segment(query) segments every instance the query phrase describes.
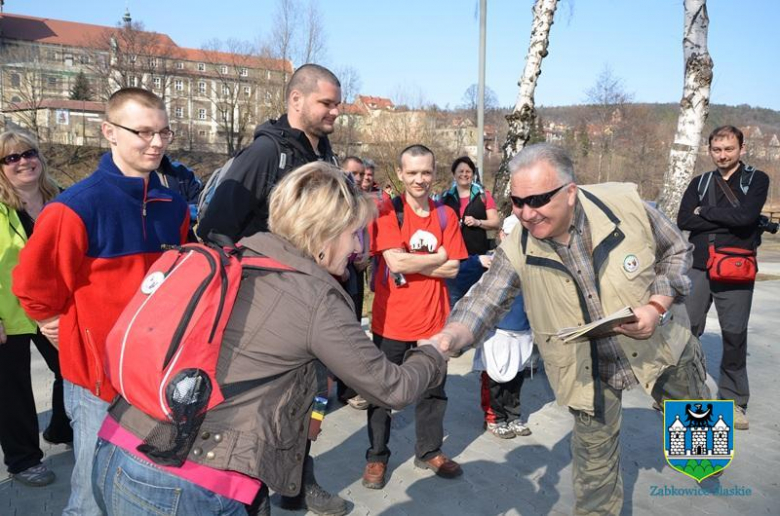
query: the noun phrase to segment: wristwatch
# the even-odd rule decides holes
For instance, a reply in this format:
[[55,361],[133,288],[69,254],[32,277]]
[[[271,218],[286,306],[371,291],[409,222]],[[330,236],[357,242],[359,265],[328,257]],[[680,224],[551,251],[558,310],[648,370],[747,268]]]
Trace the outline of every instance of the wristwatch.
[[668,310],[663,307],[659,302],[653,301],[652,300],[647,303],[654,307],[658,311],[659,315],[659,319],[658,326],[662,326],[667,323],[670,318],[671,314]]

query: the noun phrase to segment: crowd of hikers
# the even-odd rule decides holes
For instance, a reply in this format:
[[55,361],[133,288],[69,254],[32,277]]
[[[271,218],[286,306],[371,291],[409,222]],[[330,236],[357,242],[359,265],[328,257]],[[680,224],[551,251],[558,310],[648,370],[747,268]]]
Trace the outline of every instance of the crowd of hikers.
[[[733,314],[741,304],[739,320],[723,327],[726,352],[721,368],[719,395],[737,400],[736,428],[747,428],[746,326],[753,286],[725,290],[707,274],[706,249],[714,240],[755,251],[756,221],[769,184],[765,174],[739,162],[743,135],[734,127],[719,128],[709,137],[716,175],[709,190],[695,179],[684,198],[678,223],[690,232],[695,252],[675,224],[639,198],[635,186],[626,184],[577,186],[571,161],[563,150],[545,143],[528,147],[510,162],[513,214],[501,219],[492,194],[479,183],[476,166],[467,155],[451,163],[452,187],[434,197],[437,167],[435,153],[419,142],[400,151],[395,169],[399,194],[377,186],[375,163],[357,156],[336,157],[329,141],[339,114],[341,91],[337,76],[322,66],[307,63],[293,74],[286,88],[287,113],[256,128],[254,140],[202,183],[192,170],[165,154],[174,137],[163,100],[145,89],[123,88],[109,98],[101,131],[110,147],[90,176],[63,191],[52,180],[37,141],[20,130],[0,134],[0,247],[0,415],[0,439],[8,472],[21,484],[44,487],[56,479],[43,462],[30,368],[32,341],[53,373],[52,416],[42,435],[47,442],[72,444],[75,457],[65,515],[208,514],[271,514],[269,490],[279,493],[281,508],[333,515],[346,514],[347,501],[318,485],[311,451],[333,398],[366,413],[365,489],[384,489],[389,473],[392,410],[415,404],[416,434],[414,465],[449,480],[463,474],[461,466],[444,452],[447,360],[474,344],[485,430],[503,440],[532,434],[520,402],[523,380],[542,360],[557,400],[575,414],[572,450],[576,513],[620,513],[623,498],[618,444],[622,391],[639,384],[656,400],[710,398],[699,337],[710,303]],[[567,346],[556,336],[558,329],[594,320],[628,304],[636,318],[590,340],[590,346]],[[361,326],[367,291],[373,292],[369,333]]]

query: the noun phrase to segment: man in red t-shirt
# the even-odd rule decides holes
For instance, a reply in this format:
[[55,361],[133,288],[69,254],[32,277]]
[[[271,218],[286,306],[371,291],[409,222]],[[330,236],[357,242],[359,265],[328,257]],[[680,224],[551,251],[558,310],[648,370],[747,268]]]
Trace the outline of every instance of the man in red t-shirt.
[[[392,362],[401,364],[407,350],[416,346],[417,341],[435,334],[443,327],[450,310],[448,296],[444,280],[457,274],[460,260],[467,258],[467,251],[461,235],[457,215],[448,207],[435,205],[429,196],[435,175],[435,158],[431,150],[422,145],[412,145],[400,153],[397,174],[406,191],[394,201],[383,203],[371,237],[371,252],[379,258],[375,282],[372,322],[373,340]],[[426,392],[416,406],[416,424],[417,434],[415,466],[433,470],[439,477],[454,478],[462,473],[460,466],[442,453],[443,423],[447,400],[443,382],[439,387]],[[363,486],[374,489],[384,487],[387,464],[389,457],[390,409],[371,405],[368,410],[368,429],[370,445],[366,455],[368,463],[363,476]]]

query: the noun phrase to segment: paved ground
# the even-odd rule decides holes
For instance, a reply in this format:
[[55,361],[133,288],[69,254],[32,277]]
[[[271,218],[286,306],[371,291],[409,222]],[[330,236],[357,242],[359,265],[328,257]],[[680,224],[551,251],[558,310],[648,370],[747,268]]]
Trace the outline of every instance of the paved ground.
[[[458,480],[444,480],[413,466],[414,440],[414,410],[408,409],[394,414],[389,482],[381,492],[364,489],[360,483],[366,445],[365,413],[341,406],[326,417],[324,434],[313,447],[319,481],[324,487],[350,500],[352,515],[534,515],[571,513],[573,500],[569,447],[571,416],[555,403],[544,373],[526,381],[522,392],[523,413],[534,435],[504,442],[482,431],[478,394],[478,377],[470,371],[472,354],[451,361],[447,390],[450,399],[445,425],[447,434],[444,451],[462,463],[465,474]],[[780,355],[776,340],[780,281],[764,281],[757,285],[750,328],[749,369],[753,391],[749,413],[752,429],[735,435],[735,458],[719,480],[705,480],[698,494],[670,495],[671,490],[698,488],[693,480],[670,469],[663,456],[662,416],[650,408],[651,399],[638,389],[625,394],[624,403],[622,471],[626,496],[624,514],[720,515],[727,514],[757,515],[779,513],[780,481],[776,466],[780,460],[780,420],[774,395],[780,388],[777,374]],[[43,444],[47,463],[57,474],[57,482],[46,488],[29,488],[7,479],[0,481],[0,516],[30,516],[60,514],[68,495],[72,453],[68,447]],[[42,424],[48,419],[50,374],[37,354],[32,367]],[[703,341],[711,374],[717,376],[721,350],[716,318],[712,311]],[[780,264],[761,264],[764,272],[780,275]],[[738,488],[742,495],[718,496],[719,490]],[[274,515],[293,514],[274,507]]]

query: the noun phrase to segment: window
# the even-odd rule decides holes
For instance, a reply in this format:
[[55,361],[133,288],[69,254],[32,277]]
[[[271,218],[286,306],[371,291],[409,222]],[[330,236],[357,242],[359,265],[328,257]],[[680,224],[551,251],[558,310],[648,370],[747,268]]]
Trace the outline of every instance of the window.
[[138,82],[139,84],[138,77],[136,76],[132,76],[129,81],[131,87],[138,87]]
[[223,96],[229,96],[231,92],[231,88],[229,86],[225,85],[223,85],[222,88],[222,92]]
[[184,70],[184,63],[182,62],[176,62],[176,69],[182,70],[183,68]]
[[14,87],[20,87],[20,85],[21,79],[19,74],[11,74],[11,86]]
[[265,103],[269,105],[271,104],[273,99],[273,95],[270,91],[266,91],[265,94]]
[[206,92],[206,83],[204,82],[199,82],[198,85],[198,92],[202,94],[205,94]]
[[207,71],[206,70],[206,66],[205,63],[198,63],[197,66],[197,70],[203,72]]
[[251,87],[249,86],[244,86],[244,95],[248,97],[251,96]]
[[205,137],[207,135],[207,131],[205,130],[199,130],[198,132],[198,136]]
[[159,77],[155,77],[154,76],[153,81],[154,88],[158,88],[157,89],[161,88],[161,78]]
[[198,109],[198,119],[201,120],[206,120],[207,118],[207,116],[206,109],[200,108],[202,109]]
[[48,76],[47,81],[48,85],[51,86],[56,86],[57,84],[57,77],[55,76]]
[[85,54],[81,54],[79,57],[79,60],[81,64],[89,64],[90,62],[89,56]]
[[242,77],[246,77],[250,74],[248,74],[248,69],[243,67],[241,68],[240,69],[240,74]]
[[155,68],[157,64],[157,62],[156,58],[150,57],[147,59],[147,63],[150,68]]
[[175,79],[174,86],[176,91],[182,91],[184,90],[184,86],[183,81],[184,80],[178,79],[176,81]]
[[73,66],[74,62],[73,55],[71,54],[68,54],[64,55],[64,62],[65,66]]
[[220,70],[222,74],[227,74],[228,72],[228,67],[226,65],[222,65]]
[[129,58],[130,62],[135,63],[137,58],[137,56],[135,55],[131,55]]
[[11,98],[11,102],[16,103],[17,103],[21,102],[21,98],[18,96],[14,96]]
[[175,114],[176,118],[183,118],[184,116],[184,111],[183,107],[176,107],[175,110]]

